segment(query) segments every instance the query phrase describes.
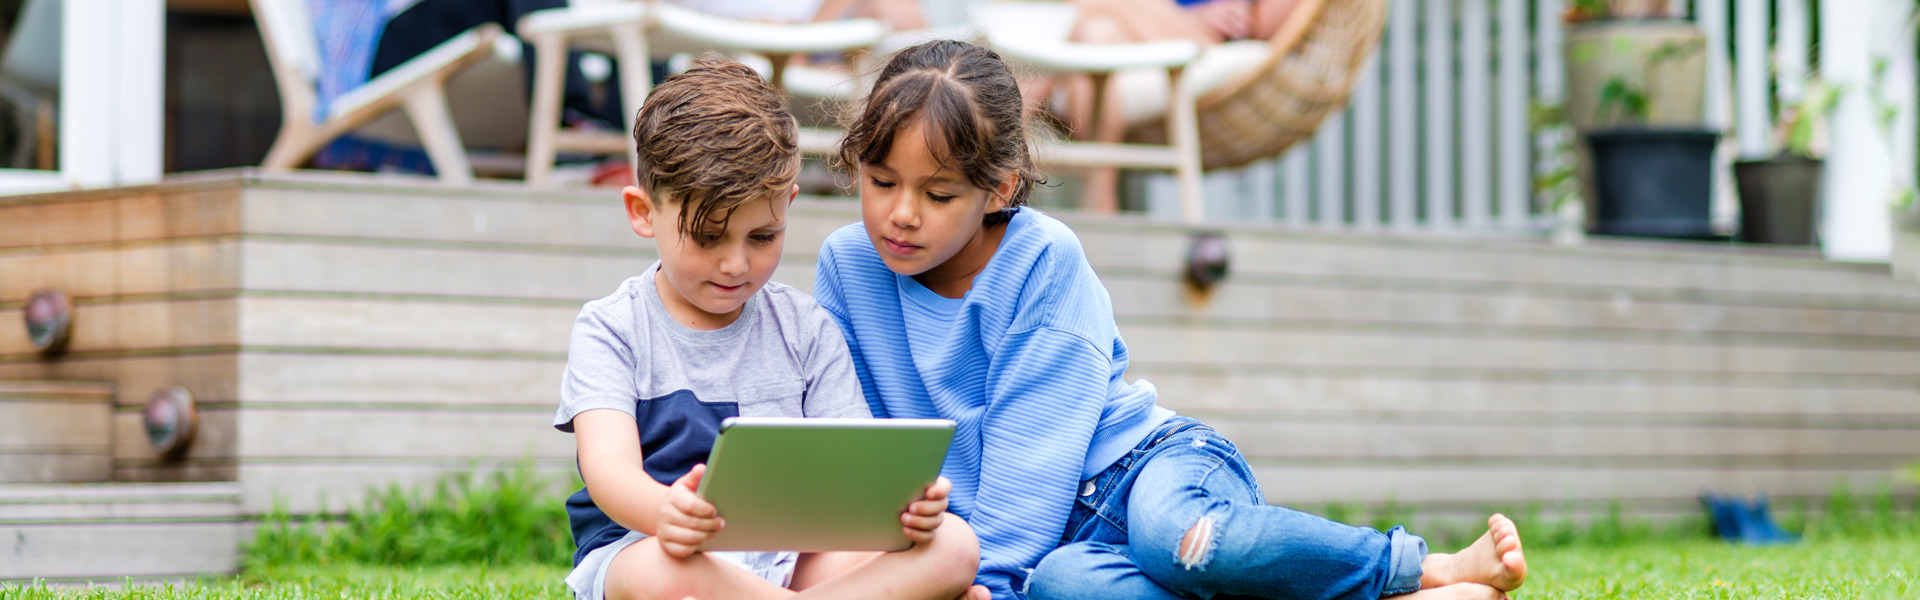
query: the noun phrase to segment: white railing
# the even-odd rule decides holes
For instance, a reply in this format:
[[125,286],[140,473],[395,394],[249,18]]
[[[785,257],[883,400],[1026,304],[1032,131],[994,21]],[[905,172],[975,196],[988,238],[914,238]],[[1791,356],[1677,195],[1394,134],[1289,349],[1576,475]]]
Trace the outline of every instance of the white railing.
[[[1204,180],[1210,221],[1263,221],[1338,229],[1485,233],[1542,231],[1554,226],[1548,200],[1534,193],[1534,175],[1559,158],[1550,150],[1563,143],[1551,132],[1535,132],[1528,120],[1534,105],[1559,105],[1566,95],[1562,59],[1564,0],[1388,0],[1392,8],[1381,46],[1366,66],[1346,111],[1328,119],[1312,141],[1279,158],[1243,169],[1209,174]],[[1812,22],[1808,0],[1672,0],[1677,15],[1689,15],[1708,38],[1705,122],[1728,133],[1721,155],[1715,218],[1729,224],[1737,211],[1727,165],[1734,159],[1772,156],[1775,106],[1798,99],[1807,75]],[[1177,196],[1169,178],[1150,174],[1145,185],[1149,212],[1177,217]],[[1883,0],[1849,0],[1862,6],[1826,7],[1822,10],[1862,10]]]

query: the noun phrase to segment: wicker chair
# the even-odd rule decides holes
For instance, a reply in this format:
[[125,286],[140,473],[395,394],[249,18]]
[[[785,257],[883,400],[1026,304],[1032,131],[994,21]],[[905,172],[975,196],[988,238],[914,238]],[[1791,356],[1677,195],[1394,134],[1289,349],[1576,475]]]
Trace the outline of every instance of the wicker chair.
[[[1388,7],[1387,0],[1302,0],[1268,43],[1272,52],[1260,66],[1214,89],[1202,92],[1196,103],[1204,169],[1234,168],[1280,155],[1300,141],[1310,138],[1326,116],[1346,106],[1363,63],[1377,46],[1384,29]],[[1167,143],[1165,116],[1129,129],[1128,140],[1143,143]],[[1246,135],[1265,131],[1269,135]]]
[[1178,180],[1184,219],[1196,224],[1202,219],[1199,174],[1202,170],[1237,167],[1278,155],[1313,133],[1328,114],[1345,106],[1363,62],[1377,45],[1385,24],[1388,0],[1302,0],[1269,40],[1233,42],[1202,50],[1191,41],[1166,41],[1131,44],[1083,44],[1066,41],[1067,28],[1075,17],[1073,7],[1056,2],[995,2],[978,13],[988,42],[1004,56],[1039,71],[1088,74],[1095,80],[1094,113],[1116,108],[1106,100],[1108,79],[1116,81],[1129,143],[1070,142],[1043,145],[1035,158],[1054,166],[1143,168],[1173,170]]

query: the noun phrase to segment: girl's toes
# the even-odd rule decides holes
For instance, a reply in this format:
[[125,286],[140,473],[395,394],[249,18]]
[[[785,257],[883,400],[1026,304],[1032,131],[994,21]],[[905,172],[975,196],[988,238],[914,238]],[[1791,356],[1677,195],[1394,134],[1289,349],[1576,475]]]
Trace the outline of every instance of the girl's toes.
[[1496,551],[1500,553],[1505,553],[1520,550],[1520,540],[1515,534],[1502,537],[1496,537]]

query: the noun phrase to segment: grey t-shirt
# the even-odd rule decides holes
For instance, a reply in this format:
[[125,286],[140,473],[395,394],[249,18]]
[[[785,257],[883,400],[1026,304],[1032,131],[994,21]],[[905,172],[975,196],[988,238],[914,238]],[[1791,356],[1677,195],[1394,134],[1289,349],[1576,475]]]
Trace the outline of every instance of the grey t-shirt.
[[[662,484],[670,484],[705,460],[723,419],[734,416],[863,418],[872,416],[861,390],[844,337],[828,313],[807,294],[773,281],[749,298],[736,321],[715,331],[687,329],[668,314],[655,286],[658,261],[639,276],[624,281],[613,294],[586,304],[574,323],[554,427],[572,433],[574,417],[585,411],[606,408],[632,415],[637,421],[645,471]],[[601,513],[583,489],[567,502],[577,544],[576,563],[593,549],[619,539],[626,532]]]

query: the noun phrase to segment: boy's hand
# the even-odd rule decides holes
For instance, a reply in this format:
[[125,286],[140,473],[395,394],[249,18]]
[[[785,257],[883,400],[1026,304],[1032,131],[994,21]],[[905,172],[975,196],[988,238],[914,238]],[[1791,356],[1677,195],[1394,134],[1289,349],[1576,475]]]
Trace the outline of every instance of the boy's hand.
[[719,532],[724,526],[724,519],[719,517],[713,505],[697,495],[697,490],[706,470],[705,464],[698,464],[671,485],[659,508],[656,536],[664,552],[675,558],[685,558],[698,551],[699,545]]
[[932,542],[934,532],[940,525],[948,504],[948,498],[951,488],[951,482],[943,477],[938,477],[935,482],[924,490],[922,499],[911,503],[902,514],[901,519],[904,534],[916,545]]

